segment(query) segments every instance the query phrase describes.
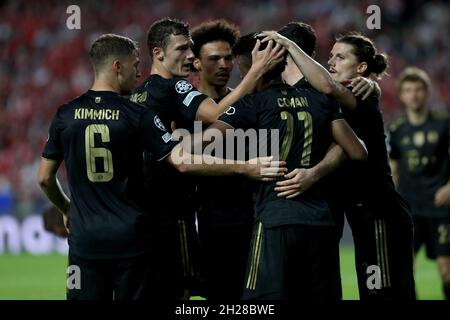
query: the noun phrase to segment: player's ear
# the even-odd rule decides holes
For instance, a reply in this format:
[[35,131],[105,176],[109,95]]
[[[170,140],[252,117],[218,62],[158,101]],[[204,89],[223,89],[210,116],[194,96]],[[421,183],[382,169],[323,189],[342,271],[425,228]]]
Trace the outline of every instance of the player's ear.
[[111,65],[114,72],[120,72],[121,70],[121,64],[119,60],[118,59],[114,59],[113,61],[112,59]]
[[164,50],[162,48],[158,47],[154,47],[152,50],[153,59],[155,60],[156,59],[160,61],[163,61],[164,57]]
[[122,65],[119,60],[120,59],[115,59],[111,61],[111,66],[112,70],[116,73],[119,73],[122,69]]
[[362,62],[358,65],[357,70],[357,72],[360,74],[364,74],[364,73],[367,69],[368,66],[366,62]]
[[201,71],[201,63],[200,59],[196,58],[193,60],[193,64],[194,68],[198,71]]

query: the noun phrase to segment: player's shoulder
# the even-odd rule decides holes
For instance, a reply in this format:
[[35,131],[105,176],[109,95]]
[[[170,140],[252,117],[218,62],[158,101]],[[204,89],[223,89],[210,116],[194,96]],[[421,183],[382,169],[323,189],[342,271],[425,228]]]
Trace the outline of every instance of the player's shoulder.
[[448,112],[441,110],[431,110],[430,113],[430,118],[435,121],[444,122],[449,121],[449,116]]
[[76,108],[80,106],[86,106],[89,102],[89,97],[86,91],[85,93],[84,93],[65,103],[57,107],[57,115],[61,115],[69,112],[71,113]]
[[193,90],[196,90],[192,83],[190,83],[187,79],[179,77],[174,77],[170,79],[168,79],[169,81],[168,83],[171,89],[172,90],[181,95],[183,95]]
[[394,120],[388,125],[388,129],[393,133],[406,126],[408,123],[406,116],[407,115],[402,115]]

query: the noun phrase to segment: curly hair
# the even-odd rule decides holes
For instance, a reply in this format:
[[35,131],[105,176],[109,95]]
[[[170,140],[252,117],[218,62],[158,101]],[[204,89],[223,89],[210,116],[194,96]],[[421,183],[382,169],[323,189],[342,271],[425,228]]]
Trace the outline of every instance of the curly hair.
[[219,19],[205,22],[199,25],[192,29],[191,34],[193,42],[192,50],[195,57],[199,57],[201,48],[207,43],[217,41],[224,41],[229,43],[230,47],[233,47],[240,35],[238,27],[230,23],[223,19]]

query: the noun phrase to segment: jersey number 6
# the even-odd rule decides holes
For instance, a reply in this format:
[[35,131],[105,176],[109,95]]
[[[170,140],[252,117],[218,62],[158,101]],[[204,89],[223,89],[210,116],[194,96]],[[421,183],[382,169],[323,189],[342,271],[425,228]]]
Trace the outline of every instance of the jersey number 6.
[[[105,148],[95,147],[95,133],[100,134],[101,140],[103,142],[110,142],[110,135],[108,126],[103,124],[91,124],[86,127],[85,134],[85,147],[86,155],[87,175],[89,180],[93,182],[106,182],[110,181],[113,177],[114,170],[113,169],[112,155],[111,151]],[[102,158],[104,171],[102,172],[97,172],[96,162],[96,158]]]

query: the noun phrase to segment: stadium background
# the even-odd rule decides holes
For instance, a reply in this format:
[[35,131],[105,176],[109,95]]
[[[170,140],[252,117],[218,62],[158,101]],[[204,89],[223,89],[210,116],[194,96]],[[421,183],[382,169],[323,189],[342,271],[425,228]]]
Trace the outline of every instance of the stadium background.
[[[117,33],[131,37],[140,42],[142,81],[149,73],[149,61],[146,46],[146,31],[153,21],[166,16],[179,18],[194,26],[208,19],[224,18],[238,25],[242,34],[265,29],[277,29],[289,21],[298,20],[310,23],[315,29],[318,37],[317,60],[326,66],[327,56],[336,35],[347,30],[359,30],[372,37],[380,50],[388,53],[391,58],[390,76],[379,82],[383,91],[382,107],[387,123],[401,112],[395,89],[395,78],[405,66],[415,65],[425,69],[431,77],[433,84],[430,102],[432,109],[446,109],[450,104],[450,73],[449,1],[420,1],[416,0],[362,1],[247,0],[238,2],[222,0],[127,1],[123,0],[101,1],[0,1],[0,299],[63,299],[65,294],[65,252],[67,248],[65,241],[44,232],[40,216],[48,204],[35,179],[42,147],[47,135],[49,123],[57,107],[87,90],[94,79],[86,51],[93,39],[103,33]],[[443,299],[435,265],[425,259],[421,252],[416,274],[420,299]],[[352,258],[351,236],[346,228],[343,242],[342,267],[345,298],[357,299],[356,286]],[[381,10],[381,29],[370,30],[366,28],[367,6],[377,4]],[[66,25],[68,5],[77,4],[81,10],[81,30],[69,30]],[[238,74],[234,72],[231,86],[238,82]]]

